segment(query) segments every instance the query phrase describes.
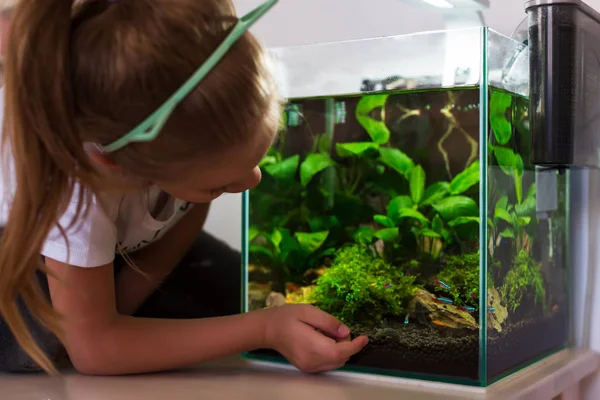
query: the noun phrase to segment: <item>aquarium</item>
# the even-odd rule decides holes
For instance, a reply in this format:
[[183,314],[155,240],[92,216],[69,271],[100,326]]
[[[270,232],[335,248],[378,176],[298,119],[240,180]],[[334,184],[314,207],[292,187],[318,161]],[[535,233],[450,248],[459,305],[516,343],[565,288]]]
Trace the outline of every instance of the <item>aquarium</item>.
[[[566,238],[567,225],[567,177],[562,169],[534,167],[530,160],[528,77],[528,47],[484,27],[275,49],[271,52],[283,96],[287,99],[277,139],[261,163],[263,181],[244,196],[244,309],[248,311],[291,303],[309,303],[336,316],[350,327],[353,335],[366,335],[371,339],[367,347],[348,362],[345,370],[486,386],[568,345]],[[261,349],[246,355],[259,360],[286,362],[277,353]]]

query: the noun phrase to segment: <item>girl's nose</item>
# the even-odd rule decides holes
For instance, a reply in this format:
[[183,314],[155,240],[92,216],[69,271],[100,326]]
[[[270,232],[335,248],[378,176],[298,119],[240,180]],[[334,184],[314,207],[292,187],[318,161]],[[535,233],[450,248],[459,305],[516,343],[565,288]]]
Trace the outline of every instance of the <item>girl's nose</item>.
[[257,186],[260,182],[262,177],[260,168],[257,166],[247,175],[238,181],[234,183],[227,186],[226,192],[233,193],[240,193],[253,188]]

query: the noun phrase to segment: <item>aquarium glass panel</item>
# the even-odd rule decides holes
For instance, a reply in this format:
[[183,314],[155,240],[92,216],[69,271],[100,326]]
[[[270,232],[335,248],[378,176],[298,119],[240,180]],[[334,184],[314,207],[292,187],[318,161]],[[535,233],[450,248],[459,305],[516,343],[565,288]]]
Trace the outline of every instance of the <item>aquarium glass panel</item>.
[[[346,370],[478,385],[484,385],[562,346],[564,295],[564,176],[558,171],[536,171],[528,162],[527,81],[525,46],[485,29],[470,29],[277,49],[273,50],[275,68],[286,101],[278,137],[261,163],[263,181],[244,196],[244,306],[247,311],[307,302],[336,316],[351,327],[352,335],[369,335],[369,346],[349,360]],[[264,360],[285,362],[276,352],[261,349],[247,356]],[[557,330],[556,340],[539,341],[534,333],[552,326]],[[543,181],[545,193],[543,202],[535,193]]]
[[528,69],[526,48],[490,31],[489,39],[490,49],[488,60],[504,60],[503,73],[489,79],[489,113],[487,185],[488,212],[487,263],[488,290],[487,337],[487,384],[568,345],[566,238],[567,208],[566,201],[566,174],[565,170],[536,168],[530,161],[529,106],[526,87]]

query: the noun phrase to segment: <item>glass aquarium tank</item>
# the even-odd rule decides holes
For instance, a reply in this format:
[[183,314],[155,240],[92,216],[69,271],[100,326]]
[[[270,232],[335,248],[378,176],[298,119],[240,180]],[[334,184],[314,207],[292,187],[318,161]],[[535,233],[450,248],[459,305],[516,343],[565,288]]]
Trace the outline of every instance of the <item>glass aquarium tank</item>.
[[[529,110],[529,66],[527,46],[486,28],[474,28],[273,49],[272,53],[283,96],[287,100],[276,142],[262,161],[263,181],[244,196],[244,307],[246,311],[292,303],[309,303],[335,316],[350,327],[353,335],[368,335],[368,347],[350,359],[344,370],[485,386],[568,346],[569,336],[566,251],[567,181],[563,169],[541,169],[530,163]],[[261,349],[246,356],[265,361],[285,361],[278,353]]]

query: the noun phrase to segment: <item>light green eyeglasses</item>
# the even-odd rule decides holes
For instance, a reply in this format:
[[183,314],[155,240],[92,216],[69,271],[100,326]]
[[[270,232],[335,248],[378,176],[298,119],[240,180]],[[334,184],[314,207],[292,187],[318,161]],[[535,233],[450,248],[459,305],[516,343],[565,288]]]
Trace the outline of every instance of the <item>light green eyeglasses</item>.
[[135,142],[149,142],[154,140],[159,134],[165,124],[176,107],[201,81],[217,64],[242,35],[257,21],[276,4],[278,0],[269,0],[241,18],[233,29],[223,42],[189,80],[183,84],[181,88],[170,97],[166,102],[144,121],[134,129],[119,139],[110,144],[103,146],[98,144],[98,148],[105,153],[113,152]]

